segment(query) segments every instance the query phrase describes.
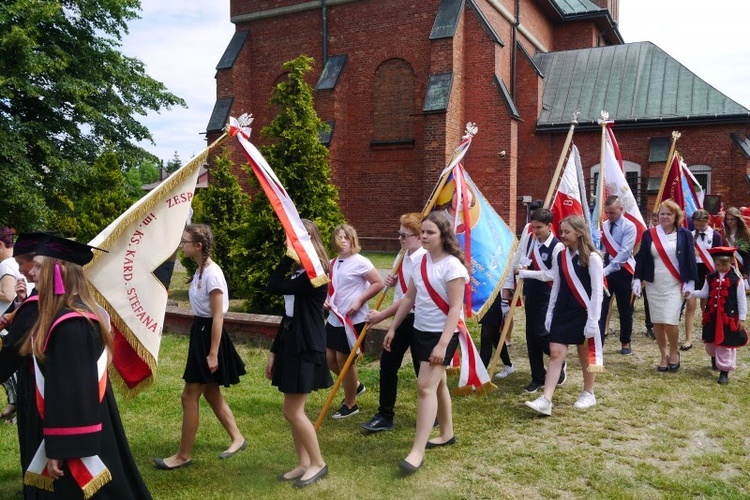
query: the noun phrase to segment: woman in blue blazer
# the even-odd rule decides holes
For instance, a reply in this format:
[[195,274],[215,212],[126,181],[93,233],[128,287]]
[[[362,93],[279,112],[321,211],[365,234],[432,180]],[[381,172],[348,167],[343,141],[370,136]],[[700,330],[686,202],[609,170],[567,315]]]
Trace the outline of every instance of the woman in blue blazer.
[[661,203],[658,210],[658,225],[644,232],[639,250],[636,256],[636,266],[633,284],[633,292],[639,297],[643,286],[648,289],[647,299],[661,356],[660,362],[657,368],[658,372],[675,371],[680,368],[679,339],[679,331],[680,315],[684,299],[693,293],[697,274],[693,236],[690,231],[683,227],[684,213],[676,203],[670,199]]

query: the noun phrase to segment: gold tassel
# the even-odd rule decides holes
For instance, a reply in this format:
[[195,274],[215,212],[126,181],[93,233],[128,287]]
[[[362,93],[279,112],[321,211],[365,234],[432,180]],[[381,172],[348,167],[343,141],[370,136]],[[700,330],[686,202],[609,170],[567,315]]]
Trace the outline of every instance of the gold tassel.
[[447,375],[458,375],[460,372],[460,367],[447,367],[446,370]]
[[457,387],[452,390],[451,394],[455,396],[466,396],[472,394],[473,390],[473,387],[469,385],[466,385],[462,387]]
[[111,474],[109,470],[105,468],[104,470],[90,481],[82,488],[83,492],[84,499],[88,500],[90,498],[100,489],[106,484],[112,480]]
[[299,257],[297,253],[293,248],[288,247],[287,246],[285,255],[294,260],[297,264],[301,264],[300,258]]
[[31,486],[51,492],[54,492],[54,480],[53,478],[28,471],[26,471],[24,475],[24,479],[23,483],[26,485]]
[[327,275],[319,275],[311,281],[311,285],[312,284],[314,288],[316,288],[320,286],[325,285],[329,282],[329,279]]
[[496,385],[495,385],[490,381],[488,381],[475,389],[476,395],[481,396],[489,394],[498,389]]
[[606,373],[604,366],[594,365],[589,365],[587,369],[588,374],[589,373]]

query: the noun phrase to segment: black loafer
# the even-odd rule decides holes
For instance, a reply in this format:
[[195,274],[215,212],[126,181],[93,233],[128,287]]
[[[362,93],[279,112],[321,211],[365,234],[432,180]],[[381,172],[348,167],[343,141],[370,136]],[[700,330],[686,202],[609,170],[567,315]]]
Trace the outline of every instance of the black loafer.
[[424,459],[417,465],[414,465],[404,459],[400,462],[399,466],[402,471],[406,474],[412,474],[418,471],[421,467],[423,465]]
[[320,471],[313,476],[305,480],[299,479],[295,480],[294,486],[298,488],[302,488],[310,485],[326,476],[328,472],[327,463]]
[[663,373],[663,372],[667,372],[669,369],[669,367],[667,366],[657,366],[657,371]]
[[167,465],[162,458],[155,458],[152,460],[155,466],[159,470],[173,470],[188,467],[192,465],[192,461],[190,460],[178,465],[172,466]]
[[445,446],[449,446],[455,444],[456,440],[455,435],[448,440],[442,443],[436,443],[429,441],[426,444],[426,449],[432,449]]
[[678,353],[678,362],[673,364],[674,363],[668,363],[668,370],[672,372],[674,372],[678,370],[680,368],[681,364],[681,355],[680,357]]

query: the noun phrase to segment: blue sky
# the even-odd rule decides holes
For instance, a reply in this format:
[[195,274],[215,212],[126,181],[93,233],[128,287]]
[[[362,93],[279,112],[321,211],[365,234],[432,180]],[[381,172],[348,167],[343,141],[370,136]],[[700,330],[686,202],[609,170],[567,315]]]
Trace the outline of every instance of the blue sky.
[[[174,3],[161,0],[141,0],[141,19],[130,23],[130,33],[123,40],[123,52],[144,62],[149,75],[165,84],[169,89],[187,102],[188,109],[177,108],[150,115],[142,120],[150,129],[156,144],[143,144],[145,148],[166,162],[177,152],[184,163],[205,148],[204,132],[215,101],[215,67],[234,33],[234,26],[229,20],[229,0],[204,0],[181,2],[176,9]],[[692,0],[677,2],[661,0],[620,0],[620,30],[626,42],[652,41],[718,90],[750,109],[750,46],[747,42],[747,21],[750,17],[750,2],[746,0],[714,0],[708,4]],[[705,44],[698,43],[700,39],[708,40]]]

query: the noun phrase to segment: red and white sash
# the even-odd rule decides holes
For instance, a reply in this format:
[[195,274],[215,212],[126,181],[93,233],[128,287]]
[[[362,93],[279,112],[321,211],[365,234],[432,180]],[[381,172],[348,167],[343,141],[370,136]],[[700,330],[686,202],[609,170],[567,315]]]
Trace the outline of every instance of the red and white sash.
[[[535,270],[549,270],[550,268],[545,265],[539,250],[541,243],[535,245],[532,240],[532,255],[531,253],[532,269]],[[553,281],[548,281],[547,283],[551,288],[553,285]],[[552,251],[552,249],[549,250]]]
[[662,261],[671,274],[678,282],[682,283],[682,279],[679,272],[679,266],[676,254],[674,253],[667,252],[667,248],[668,242],[664,231],[661,225],[649,229],[656,249]]
[[403,271],[404,259],[408,258],[405,253],[403,259],[400,261],[398,269],[398,284],[401,290],[402,294],[406,294],[408,285],[406,282],[405,277]]
[[[579,277],[575,271],[571,253],[566,247],[563,252],[563,257],[561,260],[561,272],[567,284],[573,295],[582,307],[588,312],[591,305],[591,299]],[[588,339],[588,348],[589,372],[598,371],[603,371],[603,348],[600,335],[596,335]]]
[[[461,355],[459,382],[454,394],[467,394],[474,391],[481,394],[495,388],[474,344],[463,319],[459,318],[457,327],[459,331],[459,342],[463,356]],[[438,308],[447,316],[449,311],[449,304],[446,297],[442,296],[430,283],[427,265],[427,254],[422,259],[420,270],[428,294]]]
[[[349,316],[344,316],[335,305],[335,296],[336,292],[334,284],[334,265],[337,259],[333,259],[330,264],[330,279],[328,283],[328,294],[330,310],[337,317],[344,327],[347,339],[350,349],[352,349],[356,343],[359,334]],[[356,354],[362,354],[363,352],[361,347],[359,347]]]
[[[610,225],[608,221],[602,225],[602,241],[607,251],[612,258],[616,257],[623,248],[615,240],[611,233]],[[632,254],[622,266],[625,269],[632,275],[634,274],[635,264],[635,260]]]
[[[73,478],[82,490],[84,498],[88,499],[96,493],[99,489],[112,480],[110,472],[98,455],[86,457],[64,459]],[[49,491],[54,493],[54,480],[47,471],[46,445],[43,438],[24,476],[24,484]],[[36,406],[41,419],[45,418],[44,400],[45,388],[45,381],[35,355],[33,356],[36,391]],[[107,381],[108,350],[105,348],[97,361],[98,389],[99,403],[103,400],[106,391]],[[43,428],[43,435],[72,435],[100,431],[102,423],[84,428]],[[46,351],[47,344],[56,326],[67,319],[85,317],[98,322],[98,317],[91,313],[82,314],[77,312],[72,312],[60,316],[51,326],[43,350]]]
[[698,236],[699,235],[695,234],[694,239],[694,245],[696,254],[700,259],[702,263],[706,266],[709,272],[714,272],[716,271],[713,260],[710,254],[707,249],[702,246],[699,242]]

